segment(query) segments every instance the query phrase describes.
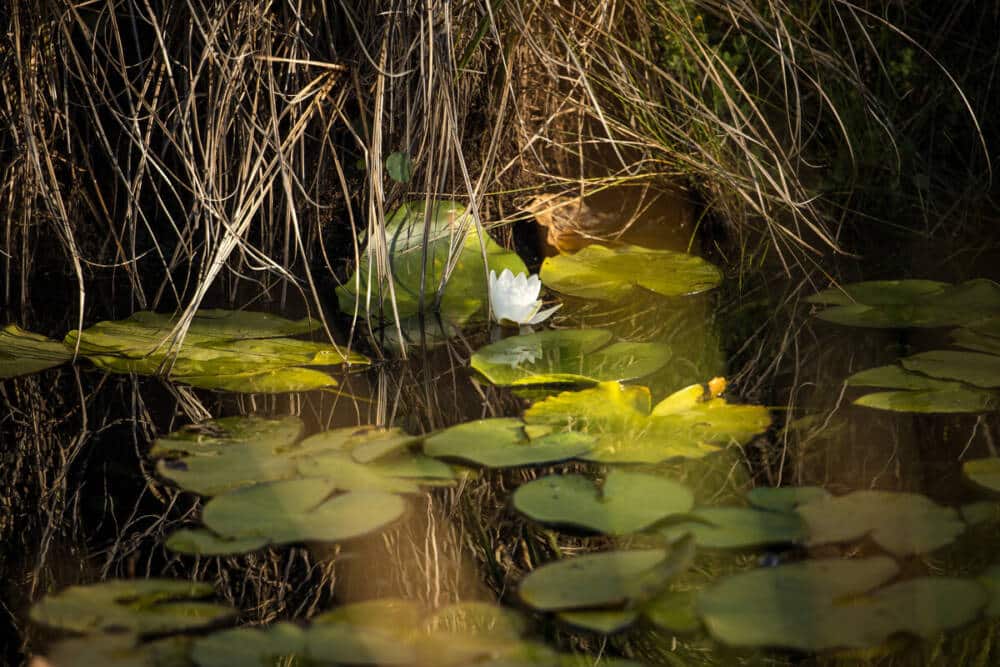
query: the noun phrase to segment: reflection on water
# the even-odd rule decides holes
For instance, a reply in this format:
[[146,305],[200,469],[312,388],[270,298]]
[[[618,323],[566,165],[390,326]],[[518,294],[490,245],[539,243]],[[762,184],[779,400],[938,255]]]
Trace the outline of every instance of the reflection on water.
[[[854,664],[876,659],[896,664],[990,664],[1000,600],[1000,572],[995,567],[1000,523],[991,402],[967,414],[880,410],[852,402],[870,392],[856,374],[881,367],[897,368],[874,385],[898,391],[984,391],[981,363],[968,378],[916,367],[905,359],[950,345],[940,332],[850,328],[817,321],[802,307],[786,322],[799,355],[753,396],[778,408],[738,406],[760,366],[727,367],[726,354],[743,343],[726,342],[733,309],[715,294],[673,299],[648,294],[610,303],[566,297],[552,327],[563,333],[497,339],[486,327],[470,327],[405,360],[334,375],[337,387],[311,393],[263,395],[200,391],[154,378],[107,375],[80,363],[2,381],[4,605],[20,632],[6,653],[44,652],[61,664],[282,664],[281,655],[334,664],[436,665],[747,664]],[[637,374],[618,354],[598,363],[602,349],[650,343],[669,353]],[[151,578],[208,585],[186,593],[159,591]],[[964,329],[984,355],[991,325],[981,323]],[[508,389],[495,366],[505,366],[523,386]],[[485,367],[470,360],[482,349],[498,349]],[[575,329],[599,340],[589,347],[573,343]],[[535,385],[530,379],[549,376],[577,385]],[[101,588],[65,586],[120,579]],[[708,381],[727,374],[738,382],[726,385]]]

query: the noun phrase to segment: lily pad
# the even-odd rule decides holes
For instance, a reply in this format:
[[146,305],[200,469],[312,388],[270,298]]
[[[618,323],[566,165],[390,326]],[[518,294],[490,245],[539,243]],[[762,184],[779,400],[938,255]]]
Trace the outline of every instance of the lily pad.
[[951,334],[952,340],[956,346],[994,355],[1000,355],[1000,337],[992,335],[985,334],[972,328],[963,328],[954,330]]
[[784,487],[757,487],[747,492],[747,500],[756,507],[777,512],[790,512],[800,505],[816,500],[824,499],[830,496],[829,492],[821,487],[811,486],[796,487],[792,486]]
[[620,607],[631,601],[649,599],[662,590],[670,579],[688,568],[693,558],[693,551],[689,545],[683,545],[672,552],[662,549],[632,550],[597,553],[574,557],[547,564],[531,572],[522,582],[519,591],[521,598],[532,607],[546,611],[561,611],[585,609]]
[[717,549],[743,549],[775,544],[791,544],[803,542],[807,535],[806,526],[796,514],[737,507],[707,507],[692,512],[689,519],[680,523],[665,525],[658,532],[672,541],[689,534],[693,536],[699,547]]
[[155,441],[149,454],[155,457],[184,454],[197,454],[216,455],[228,447],[236,445],[247,445],[273,451],[291,446],[298,440],[305,427],[301,419],[295,416],[276,418],[265,418],[254,414],[213,419],[185,426]]
[[322,623],[311,626],[306,634],[306,656],[312,661],[322,664],[377,665],[411,665],[417,663],[417,652],[409,642],[401,641],[398,633],[375,628],[343,623]]
[[596,438],[594,450],[580,458],[608,463],[632,462],[655,463],[674,458],[700,458],[733,444],[744,444],[770,425],[769,411],[762,406],[731,405],[721,398],[686,388],[668,397],[652,410],[649,391],[644,387],[623,387],[617,383],[609,382],[582,391],[564,392],[535,403],[525,412],[524,419],[529,428],[545,427],[559,431],[582,433]]
[[955,380],[985,388],[1000,388],[1000,356],[973,352],[945,350],[933,350],[908,357],[900,361],[904,368],[936,378],[948,380]]
[[557,616],[561,621],[578,628],[602,634],[612,634],[623,630],[632,625],[639,617],[639,612],[631,610],[584,610],[582,611],[572,611],[559,613]]
[[963,472],[973,483],[982,488],[995,493],[1000,493],[1000,458],[994,457],[990,457],[965,461],[962,468]]
[[[458,202],[442,201],[434,203],[428,213],[423,201],[405,203],[386,220],[385,229],[396,311],[401,319],[415,315],[420,311],[421,283],[424,287],[423,309],[429,313],[437,309],[436,294],[442,283],[451,255],[457,254],[441,298],[439,311],[446,320],[464,322],[475,316],[486,317],[487,278],[490,268],[499,273],[506,267],[516,274],[528,271],[522,260],[515,254],[501,247],[486,234],[483,238],[487,262],[484,266],[479,236],[465,207]],[[382,313],[387,319],[394,319],[389,281],[378,277],[367,252],[362,254],[358,268],[345,284],[336,290],[342,312],[350,314],[357,308],[362,316],[371,318]],[[425,248],[425,219],[428,225]]]
[[313,331],[320,323],[314,320],[293,321],[268,314],[239,311],[206,310],[196,314],[180,348],[172,344],[171,336],[177,322],[171,315],[141,311],[124,320],[101,322],[81,332],[72,331],[64,341],[72,349],[79,341],[80,351],[98,367],[111,372],[148,375],[165,374],[174,380],[202,388],[244,392],[276,393],[290,391],[303,391],[337,385],[336,380],[329,375],[305,367],[370,363],[364,356],[333,345],[292,339],[283,336]]
[[985,611],[986,615],[991,618],[1000,617],[1000,565],[993,565],[986,570],[978,579],[985,588],[989,597],[988,605]]
[[170,535],[165,542],[165,546],[172,551],[185,554],[212,557],[246,553],[256,551],[262,548],[267,544],[267,540],[263,538],[233,539],[223,538],[207,530],[201,529],[179,529]]
[[213,498],[204,506],[203,523],[218,535],[235,539],[266,538],[269,543],[278,544],[312,541],[337,542],[354,538],[379,530],[399,518],[405,512],[405,501],[399,496],[382,492],[357,491],[331,496],[337,487],[335,482],[324,479],[297,479],[255,485]]
[[227,606],[197,601],[214,593],[211,585],[194,582],[157,579],[139,579],[135,580],[110,580],[91,585],[71,586],[57,593],[47,595],[30,609],[30,617],[35,622],[49,626],[83,633],[113,631],[146,634],[185,630],[207,626],[233,615],[235,610]]
[[0,379],[31,374],[60,365],[70,360],[73,355],[72,349],[65,346],[62,342],[49,339],[43,336],[23,330],[12,324],[0,329]]
[[1000,311],[1000,286],[988,280],[973,280],[957,285],[951,285],[919,280],[906,281],[875,281],[844,286],[840,289],[827,290],[811,297],[809,301],[831,305],[816,315],[820,319],[847,326],[882,328],[937,327],[968,324]]
[[300,657],[305,653],[306,643],[306,631],[290,623],[282,622],[261,628],[242,627],[221,631],[196,639],[192,646],[191,657],[198,667],[230,667],[234,665],[244,665],[248,667],[272,667],[286,659]]
[[472,421],[449,428],[432,435],[424,441],[424,453],[433,457],[459,460],[490,468],[512,467],[556,462],[578,457],[590,451],[594,440],[590,436],[576,433],[558,433],[529,440],[524,431],[524,424],[520,420],[511,418],[495,418]]
[[901,557],[930,552],[950,543],[965,530],[965,525],[955,509],[941,506],[924,496],[910,493],[863,490],[836,497],[821,499],[800,506],[797,511],[807,525],[809,534],[808,543],[814,545],[852,541],[868,536],[887,551]]
[[471,360],[471,366],[494,384],[516,386],[544,384],[592,384],[603,381],[635,379],[649,375],[666,365],[671,355],[670,348],[664,344],[621,342],[608,345],[612,337],[610,332],[598,329],[582,330],[552,330],[507,338],[477,350]]
[[535,480],[519,487],[513,496],[514,506],[525,515],[539,522],[574,526],[609,535],[622,535],[641,531],[673,514],[682,514],[690,510],[694,502],[692,493],[683,485],[656,475],[628,472],[613,469],[608,474],[602,486],[597,488],[591,480],[581,475],[552,475]]
[[57,641],[47,652],[44,664],[58,667],[81,666],[119,667],[188,667],[190,663],[188,656],[189,639],[182,637],[172,637],[149,642],[141,641],[134,634],[97,634]]
[[686,591],[665,591],[643,605],[642,610],[643,616],[655,625],[659,627],[675,633],[684,634],[693,633],[701,629],[702,625],[695,608],[697,591],[690,590]]
[[850,376],[846,381],[849,386],[867,386],[901,390],[871,393],[854,400],[855,405],[891,411],[913,413],[973,413],[989,411],[998,403],[995,393],[969,387],[959,382],[937,379],[921,373],[909,371],[898,365],[888,365],[865,370]]
[[519,639],[527,629],[527,622],[523,615],[515,610],[484,602],[467,601],[444,606],[436,611],[427,621],[426,625],[429,631],[489,636],[496,638]]
[[861,648],[880,644],[894,634],[901,632],[927,637],[970,622],[987,601],[984,589],[972,580],[941,578],[923,578],[905,581],[872,593],[874,589],[896,575],[899,567],[889,558],[877,557],[860,560],[817,560],[755,570],[729,577],[703,591],[698,597],[698,611],[712,635],[730,645],[748,647],[778,646],[813,652],[838,648]]
[[682,296],[706,292],[721,283],[722,275],[718,268],[703,259],[684,253],[626,245],[612,247],[590,245],[571,255],[564,254],[544,259],[540,274],[543,283],[559,292],[584,298],[616,301],[628,298],[640,290],[648,290],[664,296]]

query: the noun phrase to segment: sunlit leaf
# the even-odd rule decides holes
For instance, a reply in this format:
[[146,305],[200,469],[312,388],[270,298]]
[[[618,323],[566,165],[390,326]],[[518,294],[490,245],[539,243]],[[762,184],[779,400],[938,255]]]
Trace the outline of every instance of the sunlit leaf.
[[590,299],[617,300],[628,298],[638,290],[648,290],[666,296],[680,296],[700,293],[714,288],[721,282],[722,274],[715,266],[700,258],[683,253],[626,245],[611,247],[590,245],[573,254],[561,254],[544,260],[540,275],[543,283],[552,289],[567,294]]
[[995,493],[1000,493],[1000,458],[996,457],[985,458],[968,460],[964,462],[962,468],[964,475],[977,485],[982,488]]
[[519,419],[505,418],[495,418],[472,421],[443,430],[428,437],[424,443],[424,450],[429,456],[459,460],[491,468],[511,467],[556,462],[580,456],[590,451],[593,445],[593,438],[577,433],[557,433],[529,440],[524,431],[524,425]]
[[172,551],[189,555],[208,556],[219,556],[246,553],[258,550],[266,545],[267,540],[263,538],[235,539],[222,538],[208,530],[200,529],[179,529],[170,535],[165,542],[165,546]]
[[959,381],[985,388],[1000,388],[1000,356],[975,352],[944,350],[934,350],[914,355],[901,360],[902,365],[908,370],[918,372],[939,379]]
[[67,348],[63,343],[21,329],[12,323],[0,330],[0,379],[30,374],[60,365],[71,359],[73,354],[72,348]]

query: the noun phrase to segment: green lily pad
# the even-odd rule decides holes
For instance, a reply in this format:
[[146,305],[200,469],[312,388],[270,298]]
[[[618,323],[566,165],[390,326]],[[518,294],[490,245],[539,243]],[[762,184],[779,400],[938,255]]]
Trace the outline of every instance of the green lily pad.
[[973,352],[945,350],[933,350],[908,357],[900,361],[904,368],[936,378],[948,380],[955,380],[985,388],[1000,388],[1000,356]]
[[710,507],[697,510],[690,514],[690,519],[679,523],[663,526],[658,532],[672,541],[689,534],[693,536],[699,547],[718,549],[743,549],[775,544],[790,544],[804,542],[807,533],[806,526],[796,514],[737,507]]
[[520,486],[513,496],[513,504],[520,512],[539,522],[574,526],[609,535],[622,535],[641,531],[673,514],[682,514],[690,510],[694,502],[692,493],[683,485],[656,475],[629,472],[613,469],[608,474],[602,486],[597,488],[591,480],[581,475],[553,475],[541,478]]
[[964,475],[978,486],[986,490],[996,493],[1000,493],[1000,458],[994,457],[983,458],[965,461],[962,468]]
[[613,634],[621,631],[632,625],[639,617],[639,612],[631,610],[585,610],[562,612],[556,616],[560,620],[574,627],[602,634]]
[[111,580],[89,585],[71,586],[57,593],[47,595],[31,608],[30,616],[33,621],[44,625],[82,633],[112,631],[145,634],[187,630],[210,625],[233,615],[235,610],[227,606],[197,601],[214,593],[211,586],[203,583],[157,579]]
[[72,358],[73,350],[62,343],[21,329],[12,323],[0,330],[0,379],[31,374],[63,364]]
[[552,562],[533,571],[522,581],[519,591],[521,598],[532,607],[545,611],[563,611],[584,609],[620,607],[629,602],[648,599],[659,593],[670,579],[688,568],[693,558],[693,549],[689,542],[670,552],[660,549],[615,551],[590,554]]
[[873,589],[897,575],[898,567],[890,558],[877,557],[860,560],[818,560],[755,570],[729,577],[703,591],[698,597],[698,610],[711,634],[726,644],[748,647],[778,646],[813,652],[838,648],[860,648],[878,645],[900,631],[926,638],[964,624],[975,618],[987,600],[983,586],[971,580],[927,577],[905,581],[872,593]]
[[785,487],[756,487],[747,493],[747,500],[756,507],[777,512],[790,512],[800,505],[816,500],[824,499],[830,496],[829,492],[821,487],[809,486],[797,487],[787,486]]
[[688,634],[696,632],[701,629],[702,625],[695,608],[697,591],[667,591],[646,602],[642,607],[643,616],[655,625],[671,632],[682,634]]
[[924,496],[910,493],[863,490],[836,497],[817,500],[800,506],[797,511],[808,526],[809,544],[814,545],[852,541],[868,536],[887,551],[901,557],[930,552],[950,543],[965,530],[965,525],[955,509],[941,506]]
[[208,556],[221,556],[246,553],[256,551],[262,548],[267,544],[267,540],[263,538],[235,539],[223,538],[209,531],[202,529],[179,529],[170,535],[165,542],[165,546],[172,551],[189,555]]
[[557,462],[577,457],[590,451],[593,441],[591,437],[576,433],[558,433],[529,440],[525,435],[523,421],[510,418],[493,418],[473,421],[458,425],[433,434],[424,441],[424,453],[433,457],[459,460],[490,468],[512,467]]
[[221,631],[196,639],[192,646],[191,657],[198,667],[231,667],[235,665],[241,665],[249,667],[272,667],[277,664],[285,664],[281,661],[303,656],[306,648],[306,632],[292,623],[280,622],[266,627],[258,628],[241,627]]
[[141,641],[133,634],[94,634],[56,642],[46,653],[47,662],[42,664],[58,667],[79,666],[122,667],[189,667],[188,655],[189,639],[182,637],[172,637],[150,642]]
[[312,624],[321,624],[334,623],[376,628],[387,631],[408,633],[419,627],[427,615],[426,609],[415,601],[397,598],[380,598],[343,605],[317,615],[312,620]]
[[900,412],[915,413],[973,413],[989,411],[997,404],[997,397],[991,392],[970,388],[958,382],[938,379],[916,372],[912,372],[897,365],[888,365],[861,371],[847,378],[847,384],[853,386],[868,386],[902,390],[896,391],[876,392],[862,396],[854,401],[856,405],[878,409]]
[[512,609],[485,602],[468,601],[447,605],[439,609],[427,620],[426,627],[431,632],[461,633],[467,635],[478,635],[518,640],[527,629],[527,622],[523,615]]
[[[499,274],[506,267],[516,274],[528,271],[518,255],[504,249],[487,235],[482,238],[488,263],[484,265],[479,236],[465,207],[458,202],[442,201],[434,203],[428,215],[423,201],[405,203],[386,220],[385,227],[396,307],[400,319],[415,315],[420,311],[421,278],[423,274],[425,287],[424,310],[429,313],[434,310],[436,292],[441,284],[453,249],[457,255],[440,303],[440,312],[446,320],[464,322],[475,316],[486,317],[487,279],[490,268]],[[395,319],[390,299],[390,287],[387,279],[377,278],[367,252],[362,254],[359,266],[345,284],[336,290],[342,312],[350,314],[357,308],[361,315],[370,319],[381,312],[387,319]],[[425,217],[430,227],[425,251],[424,245]]]
[[860,282],[829,288],[807,298],[807,302],[826,305],[853,305],[858,303],[871,306],[911,304],[916,300],[940,294],[946,288],[950,287],[950,283],[918,279],[908,280],[881,280]]
[[827,290],[810,298],[811,302],[829,304],[828,308],[816,314],[820,319],[847,326],[882,328],[937,327],[968,324],[1000,311],[1000,286],[988,280],[975,280],[956,285],[949,285],[920,280],[912,281],[876,281],[843,286],[841,290]]
[[958,509],[964,522],[970,526],[974,526],[985,523],[996,522],[1000,522],[1000,503],[989,501],[979,501],[963,505]]
[[375,628],[342,623],[322,623],[311,626],[306,634],[306,655],[310,660],[323,664],[376,665],[411,665],[417,663],[417,652],[411,644],[401,640],[398,633]]
[[996,355],[1000,355],[1000,337],[982,333],[972,328],[963,328],[954,330],[951,334],[952,341],[957,346],[988,354]]
[[219,418],[185,426],[155,441],[149,455],[156,457],[185,454],[197,454],[216,455],[229,446],[238,445],[254,446],[273,451],[291,446],[299,439],[304,429],[304,423],[296,415],[277,418],[266,418],[254,415]]
[[266,538],[270,543],[279,544],[310,541],[336,542],[350,539],[377,531],[399,518],[405,512],[405,501],[399,496],[382,492],[357,491],[331,496],[337,487],[335,482],[324,479],[297,479],[253,485],[212,499],[204,506],[203,523],[218,535],[235,539]]
[[544,284],[556,291],[584,298],[614,301],[626,299],[641,290],[647,290],[666,296],[680,296],[701,293],[716,287],[721,281],[722,275],[718,268],[700,258],[684,253],[626,245],[612,247],[590,245],[571,255],[559,255],[545,259],[542,265],[540,276]]
[[670,348],[664,344],[620,342],[609,345],[612,333],[599,329],[583,330],[551,330],[525,335],[509,337],[481,348],[471,358],[471,366],[494,384],[504,386],[518,386],[544,384],[592,384],[603,381],[635,379],[649,375],[666,365],[671,355]]
[[984,586],[989,597],[988,604],[985,610],[985,614],[990,618],[1000,617],[1000,565],[993,565],[986,570],[978,579],[980,583]]
[[731,405],[721,398],[705,397],[686,388],[668,397],[652,410],[649,391],[643,387],[623,387],[617,383],[609,382],[582,391],[564,392],[535,403],[525,412],[524,419],[529,428],[546,427],[560,431],[583,433],[596,439],[594,450],[580,458],[607,463],[635,462],[655,463],[674,458],[700,458],[733,444],[744,444],[770,425],[770,415],[766,408],[759,406]]

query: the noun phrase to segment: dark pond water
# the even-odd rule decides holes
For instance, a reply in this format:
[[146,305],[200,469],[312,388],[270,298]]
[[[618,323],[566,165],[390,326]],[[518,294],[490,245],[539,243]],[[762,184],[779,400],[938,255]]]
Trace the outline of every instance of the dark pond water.
[[384,665],[998,664],[1000,478],[995,439],[1000,337],[1000,288],[972,263],[927,263],[926,273],[863,261],[845,271],[854,278],[939,278],[946,283],[878,283],[807,300],[829,283],[803,284],[760,272],[693,296],[665,296],[646,289],[625,290],[610,300],[545,292],[563,307],[535,332],[468,324],[428,349],[409,345],[407,358],[320,370],[338,382],[314,391],[259,393],[219,390],[218,367],[180,371],[178,382],[123,371],[146,371],[112,353],[0,381],[5,663],[112,665],[372,664]]

